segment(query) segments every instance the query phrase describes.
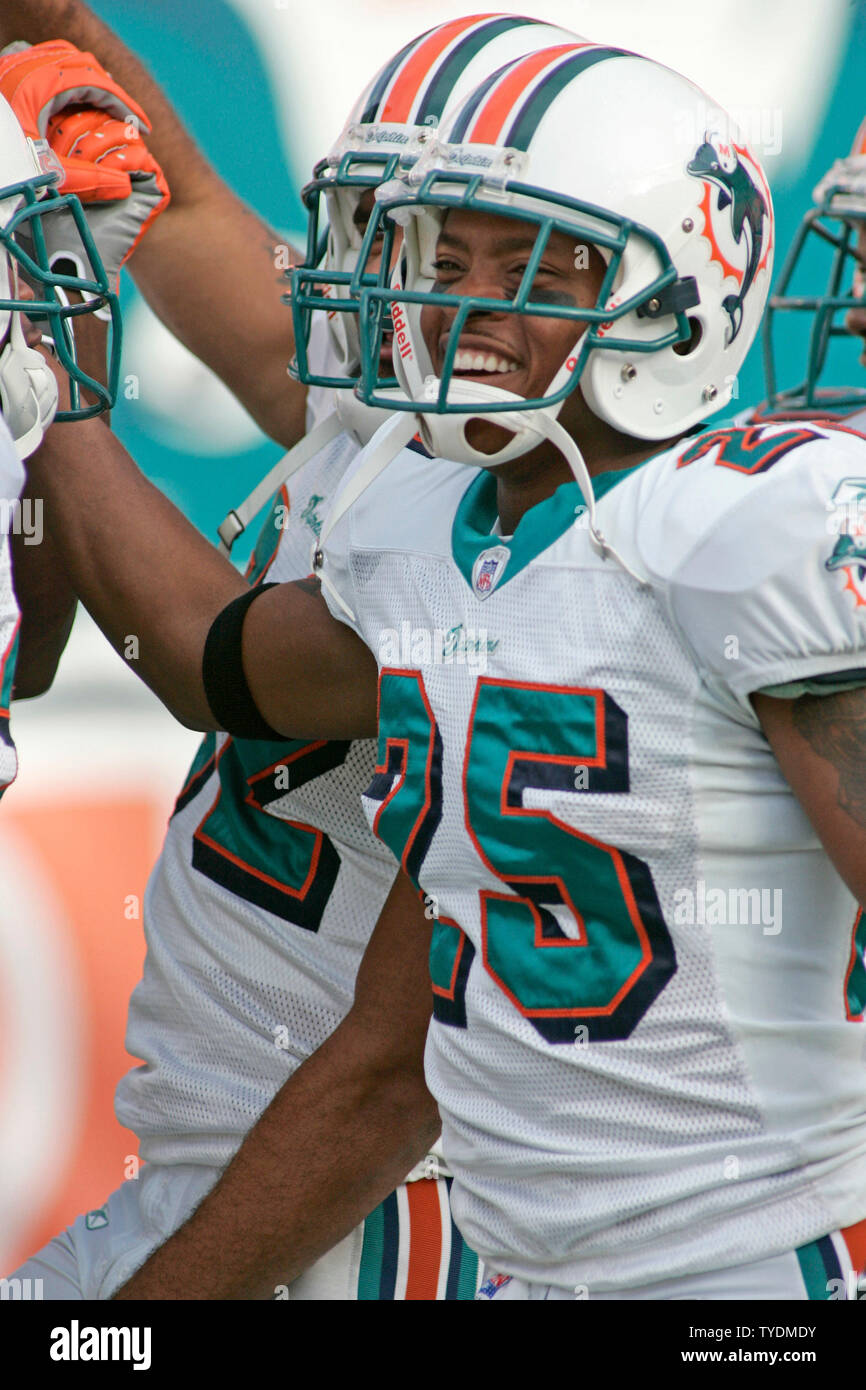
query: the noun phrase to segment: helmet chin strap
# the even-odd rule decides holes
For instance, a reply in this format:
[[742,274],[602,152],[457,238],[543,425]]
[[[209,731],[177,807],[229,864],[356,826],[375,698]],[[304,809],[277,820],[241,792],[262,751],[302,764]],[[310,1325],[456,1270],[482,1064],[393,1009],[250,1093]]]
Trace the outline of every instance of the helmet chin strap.
[[[522,402],[522,398],[504,390],[475,383],[457,381],[450,383],[447,400],[456,403],[479,403],[479,411],[470,415],[433,416],[426,414],[417,416],[425,443],[434,445],[432,452],[455,462],[490,468],[524,455],[546,440],[562,453],[571,470],[586,505],[591,545],[604,558],[611,557],[643,587],[647,581],[626,563],[604,536],[597,522],[597,510],[590,476],[580,449],[549,408],[493,413],[483,411],[485,400],[496,403],[511,399]],[[475,448],[465,438],[465,424],[473,420],[484,420],[512,432],[515,438],[494,453],[488,456]],[[438,378],[428,378],[424,390],[431,399],[438,393]]]
[[[324,567],[324,553],[327,540],[339,521],[363,493],[413,437],[417,424],[428,417],[399,412],[395,414],[376,435],[364,454],[360,465],[347,484],[335,498],[314,548],[312,568],[336,604],[353,623],[356,617],[332,583]],[[586,505],[590,540],[594,550],[604,558],[612,558],[644,589],[648,581],[628,565],[604,536],[598,524],[596,504],[590,476],[581,452],[575,442],[559,422],[544,412],[522,412],[516,417],[529,440],[518,452],[525,453],[537,443],[547,440],[562,453],[568,463]],[[488,420],[507,428],[514,417],[506,413],[486,414],[481,410],[474,418]],[[458,458],[445,461],[464,462]]]
[[[354,391],[334,390],[335,409],[343,429],[352,434],[363,447],[368,444],[377,430],[391,418],[392,412],[384,408],[367,406],[359,400]],[[388,399],[405,400],[404,392],[396,389],[384,389],[380,394]]]
[[9,340],[0,355],[0,410],[12,436],[19,458],[24,460],[37,449],[57,410],[58,400],[57,382],[51,370],[39,353],[27,346],[18,311],[12,314]]
[[333,584],[324,568],[324,550],[326,542],[337,523],[378,476],[410,441],[416,432],[417,418],[410,413],[394,412],[384,426],[378,431],[362,454],[360,464],[349,480],[335,496],[318,538],[313,547],[312,569],[336,604],[354,624],[355,616]]
[[564,457],[570,468],[586,506],[590,542],[594,550],[603,558],[612,558],[642,587],[646,587],[647,580],[628,565],[604,536],[597,519],[597,508],[590,475],[581,451],[572,437],[557,420],[542,409],[511,415],[507,412],[491,414],[482,412],[469,418],[480,419],[511,428],[511,420],[519,419],[524,438],[519,453],[523,454],[544,441],[551,443]]

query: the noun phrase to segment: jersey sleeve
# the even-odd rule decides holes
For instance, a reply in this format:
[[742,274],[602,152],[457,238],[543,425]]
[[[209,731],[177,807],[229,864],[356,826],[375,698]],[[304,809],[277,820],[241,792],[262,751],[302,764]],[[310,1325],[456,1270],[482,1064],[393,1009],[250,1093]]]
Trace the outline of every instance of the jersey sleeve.
[[319,572],[323,597],[332,616],[349,627],[364,640],[364,634],[352,602],[353,598],[349,551],[348,545],[342,543],[348,530],[348,522],[344,518],[337,530],[336,538],[333,544],[329,542],[323,553],[323,562]]
[[[314,568],[321,582],[323,597],[333,617],[348,626],[364,640],[364,634],[357,615],[358,609],[355,599],[351,560],[352,510],[342,510],[343,486],[336,490],[323,522],[321,543],[314,556]],[[350,468],[346,476],[348,478],[354,470]]]
[[755,690],[791,696],[817,690],[829,693],[866,683],[866,439],[843,430],[800,430],[806,438],[773,456],[768,446],[763,471],[732,448],[728,454],[739,463],[705,457],[688,466],[700,468],[709,482],[702,490],[697,474],[685,491],[693,512],[692,543],[683,545],[685,526],[681,506],[675,558],[667,589],[672,612],[694,651],[703,672],[725,685],[742,702]]
[[[334,616],[351,627],[369,646],[379,617],[365,603],[362,623],[358,617],[361,600],[357,592],[353,556],[375,557],[398,536],[409,549],[414,548],[419,517],[426,517],[431,490],[438,496],[438,471],[432,476],[429,456],[422,450],[423,460],[406,448],[415,426],[412,416],[394,411],[348,467],[322,526],[317,568],[328,607]],[[419,511],[417,474],[426,485]],[[464,471],[458,465],[445,465],[447,472]],[[447,503],[442,498],[441,511],[447,513]]]

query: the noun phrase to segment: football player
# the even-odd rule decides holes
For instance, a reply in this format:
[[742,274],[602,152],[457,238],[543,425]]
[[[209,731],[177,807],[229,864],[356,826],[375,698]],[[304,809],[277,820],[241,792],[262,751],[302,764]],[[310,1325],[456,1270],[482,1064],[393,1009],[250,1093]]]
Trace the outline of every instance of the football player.
[[[146,1062],[121,1081],[117,1102],[119,1119],[138,1134],[146,1164],[138,1181],[125,1183],[98,1212],[84,1216],[18,1272],[40,1278],[48,1298],[108,1297],[203,1197],[286,1078],[325,1041],[350,1008],[358,964],[395,874],[395,860],[368,829],[359,795],[374,774],[375,746],[369,742],[210,738],[206,739],[185,781],[145,900],[146,964],[131,1006],[127,1045]],[[326,318],[317,294],[299,298],[300,352],[308,381],[353,385],[360,351],[346,292],[355,259],[376,234],[364,229],[376,184],[416,157],[445,108],[515,56],[573,36],[523,17],[461,17],[405,46],[367,86],[305,196],[312,210],[307,282],[328,291],[332,342],[316,341]],[[447,1170],[434,1152],[372,1212],[361,1204],[349,1236],[297,1280],[278,1283],[282,1295],[297,1298],[463,1298],[475,1295],[477,1260],[452,1227]],[[252,585],[308,574],[310,545],[349,463],[383,417],[343,390],[337,407],[278,469],[279,482],[247,578]],[[251,1184],[235,1208],[247,1226],[275,1243],[281,1241],[277,1204],[264,1200],[261,1184]],[[347,1151],[346,1164],[368,1162],[381,1197],[382,1140],[376,1126],[376,1162],[364,1159],[363,1137]],[[395,1126],[389,1161],[393,1185],[414,1161]],[[330,248],[326,268],[319,268],[319,198],[329,202]],[[30,73],[50,79],[54,44],[29,51]],[[63,68],[86,63],[92,90],[105,78],[86,54],[72,59],[66,50]],[[234,1230],[225,1232],[222,1278],[238,1277],[228,1253],[237,1246]],[[233,512],[227,544],[261,503]],[[250,1286],[272,1296],[277,1280],[259,1289],[257,1270],[240,1270]],[[381,1085],[381,1105],[394,1108],[393,1092]]]
[[[449,474],[421,469],[397,420],[371,443],[364,476],[325,524],[320,565],[329,606],[379,655],[379,773],[366,794],[371,820],[437,908],[430,953],[435,1001],[426,1076],[441,1109],[459,1226],[492,1265],[486,1298],[854,1298],[866,1262],[864,893],[865,552],[857,532],[827,522],[865,492],[863,439],[811,421],[689,435],[710,403],[723,403],[759,319],[769,280],[773,229],[769,194],[760,168],[728,124],[697,132],[684,83],[642,60],[602,50],[555,56],[543,78],[518,62],[458,117],[385,205],[405,226],[403,286],[364,293],[361,323],[369,330],[387,304],[395,328],[397,369],[430,452],[485,468],[469,485],[453,467],[449,507],[434,527],[427,498],[446,499]],[[417,644],[409,663],[395,656],[395,633],[445,634],[458,625],[487,656],[481,675]],[[566,132],[586,129],[603,96],[610,103],[604,131],[564,169]],[[646,147],[627,143],[640,112],[666,180],[640,180]],[[375,404],[374,333],[365,353],[365,399]],[[789,1069],[792,1046],[803,1049],[795,1080]]]
[[[59,192],[60,169],[46,142],[25,132],[6,100],[0,94],[0,795],[17,773],[17,759],[9,728],[11,693],[34,693],[49,641],[46,632],[53,619],[52,552],[38,497],[20,497],[25,484],[24,461],[37,449],[53,420],[79,420],[108,409],[116,390],[119,359],[119,311],[111,284],[77,199],[70,189]],[[35,346],[49,341],[72,395],[60,413],[55,376]],[[105,381],[105,323],[95,323],[97,315],[113,324],[114,344],[111,366]],[[13,590],[12,549],[15,553]]]
[[[819,427],[712,433],[644,460],[726,398],[766,295],[772,222],[762,173],[728,129],[702,128],[697,99],[655,64],[592,48],[552,59],[530,74],[511,69],[478,97],[436,175],[404,196],[418,226],[407,256],[409,300],[383,290],[407,318],[394,337],[434,380],[413,403],[436,448],[429,410],[438,404],[450,456],[507,468],[498,486],[404,454],[334,529],[323,567],[335,604],[383,658],[382,729],[375,820],[437,912],[432,960],[437,1008],[427,1067],[445,1117],[463,1224],[500,1274],[488,1285],[495,1296],[803,1296],[840,1285],[860,1266],[863,1006],[856,951],[862,868],[858,680],[862,639],[827,543],[824,499],[863,465],[859,440]],[[92,454],[63,484],[68,560],[96,545],[101,570],[79,579],[108,629],[131,612],[155,648],[148,674],[192,722],[219,723],[228,697],[214,671],[241,678],[227,722],[240,733],[257,720],[303,736],[353,737],[375,728],[375,664],[301,584],[257,595],[242,626],[235,606],[210,634],[207,693],[198,665],[214,603],[230,582],[214,558],[184,547],[182,524],[167,508],[159,518],[162,556],[185,553],[186,576],[166,566],[168,594],[153,622],[137,562],[111,550],[110,516],[89,517],[83,501],[110,477],[119,494],[140,486],[118,447],[94,429]],[[287,1151],[319,1153],[369,1094],[353,1044],[376,1036],[375,1076],[411,1062],[410,1032],[421,1016],[424,925],[402,880],[392,892],[345,1023],[285,1087],[304,1122]],[[267,1113],[217,1190],[129,1291],[188,1289],[220,1250],[212,1218],[279,1135]],[[486,625],[504,596],[512,623],[483,637],[489,675],[471,679],[436,646],[436,635]],[[309,1229],[311,1202],[351,1202],[325,1160],[292,1191]],[[784,700],[778,690],[805,672],[833,675],[824,699]],[[361,464],[357,491],[404,434],[390,425]],[[392,640],[406,622],[413,655],[396,665]],[[186,592],[190,565],[206,579],[197,597]],[[584,483],[582,494],[566,490],[570,463]],[[572,132],[594,125],[594,140],[575,147]],[[513,218],[505,233],[491,223],[506,208]],[[403,1104],[423,1100],[404,1077]],[[414,1143],[431,1122],[418,1111]],[[150,537],[156,505],[141,520]]]
[[[92,424],[92,449],[59,483],[50,439],[40,458],[40,480],[63,519],[64,554],[92,609],[114,636],[138,624],[151,682],[190,722],[341,739],[373,734],[379,712],[379,760],[366,800],[373,825],[407,870],[385,904],[344,1023],[283,1088],[296,1122],[288,1135],[267,1111],[213,1193],[121,1295],[190,1294],[224,1248],[219,1234],[251,1175],[272,1175],[274,1147],[299,1179],[277,1214],[305,1249],[345,1222],[370,1172],[348,1174],[333,1151],[336,1134],[368,1164],[389,1123],[371,1099],[384,1079],[408,1147],[427,1143],[434,1121],[408,1071],[422,1044],[427,945],[435,995],[426,1074],[442,1113],[457,1221],[492,1269],[486,1294],[500,1298],[849,1298],[864,1257],[864,980],[858,957],[866,817],[862,802],[863,630],[847,581],[858,563],[838,552],[825,517],[866,463],[860,438],[813,423],[690,434],[725,399],[760,318],[771,270],[772,210],[763,172],[717,109],[677,74],[618,50],[579,45],[511,65],[467,100],[431,153],[385,205],[407,224],[403,287],[364,290],[365,401],[374,406],[384,304],[392,305],[395,361],[413,413],[387,424],[356,463],[323,528],[317,563],[334,617],[303,581],[241,596],[211,625],[229,576],[166,505],[142,508],[143,533],[160,551],[167,586],[154,615],[141,565],[112,540],[114,508],[142,486],[116,442]],[[792,682],[823,677],[825,696],[784,697]],[[110,478],[115,496],[97,515],[86,503]],[[407,446],[418,426],[440,463]]]

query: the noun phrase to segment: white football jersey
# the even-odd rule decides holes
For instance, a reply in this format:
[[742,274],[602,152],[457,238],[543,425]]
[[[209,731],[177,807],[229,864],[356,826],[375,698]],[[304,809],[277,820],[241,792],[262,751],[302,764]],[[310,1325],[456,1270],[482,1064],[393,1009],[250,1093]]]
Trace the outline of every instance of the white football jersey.
[[524,516],[512,537],[498,536],[495,479],[405,449],[336,524],[326,543],[323,577],[340,596],[381,666],[379,761],[365,800],[376,831],[410,867],[436,916],[431,958],[435,1018],[427,1043],[427,1079],[440,1105],[455,1217],[465,1239],[494,1269],[544,1283],[603,1292],[769,1257],[866,1217],[866,973],[860,913],[780,771],[748,698],[753,691],[810,678],[834,688],[866,682],[866,542],[848,522],[866,493],[866,443],[851,434],[803,424],[703,433],[633,469],[595,479],[599,526],[627,567],[593,547],[578,486],[569,483]]
[[[147,952],[143,978],[131,998],[127,1038],[128,1050],[145,1062],[120,1081],[115,1105],[119,1121],[139,1134],[142,1157],[153,1162],[224,1165],[285,1079],[333,1032],[351,1006],[358,965],[396,872],[393,856],[370,832],[359,799],[376,766],[374,742],[252,741],[211,734],[204,739],[170,821],[162,853],[149,881],[143,910]],[[324,511],[358,445],[342,434],[308,463],[274,501],[251,563],[250,580],[286,581],[306,576]]]
[[17,757],[10,731],[10,711],[20,617],[12,581],[9,533],[13,524],[16,503],[24,486],[25,476],[24,467],[17,455],[8,427],[0,416],[0,794],[15,778],[17,771]]

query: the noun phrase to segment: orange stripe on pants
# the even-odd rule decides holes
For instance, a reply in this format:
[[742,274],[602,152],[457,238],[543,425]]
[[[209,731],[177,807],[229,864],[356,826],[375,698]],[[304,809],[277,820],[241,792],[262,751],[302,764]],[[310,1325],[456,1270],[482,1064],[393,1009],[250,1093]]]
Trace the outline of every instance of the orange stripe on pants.
[[859,1273],[866,1273],[866,1218],[864,1220],[840,1231],[851,1257],[852,1268]]
[[442,1250],[442,1218],[437,1180],[424,1178],[407,1184],[409,1210],[410,1241],[408,1271],[405,1298],[409,1300],[436,1301]]

